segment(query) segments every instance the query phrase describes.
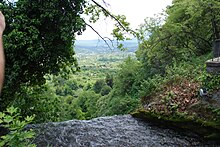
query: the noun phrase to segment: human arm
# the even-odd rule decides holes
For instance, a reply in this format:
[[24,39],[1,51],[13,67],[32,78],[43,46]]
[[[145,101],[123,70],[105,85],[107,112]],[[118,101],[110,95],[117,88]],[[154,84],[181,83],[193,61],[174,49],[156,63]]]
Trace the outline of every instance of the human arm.
[[3,86],[4,78],[5,62],[5,58],[3,44],[3,34],[5,27],[6,23],[5,25],[5,20],[4,16],[0,10],[0,94]]

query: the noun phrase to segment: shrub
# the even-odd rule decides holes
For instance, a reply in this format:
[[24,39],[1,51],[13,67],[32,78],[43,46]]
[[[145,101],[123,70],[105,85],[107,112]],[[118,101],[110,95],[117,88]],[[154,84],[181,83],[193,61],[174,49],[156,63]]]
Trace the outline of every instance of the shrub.
[[93,87],[94,92],[96,93],[100,93],[102,88],[106,85],[106,83],[104,79],[100,79],[96,81]]
[[115,89],[117,94],[120,95],[124,96],[126,95],[135,96],[138,91],[140,82],[140,77],[143,75],[140,75],[140,64],[137,60],[133,59],[130,57],[129,56],[121,66],[121,69],[118,71],[116,76],[114,80],[114,89]]
[[115,95],[114,91],[109,94],[110,95],[102,96],[99,100],[98,98],[97,104],[97,108],[99,108],[96,112],[96,116],[107,116],[123,114],[128,114],[134,111],[137,109],[140,103],[139,99],[133,98],[127,95],[128,96],[119,96]]
[[21,117],[19,112],[17,108],[11,107],[4,112],[0,112],[0,125],[9,130],[9,133],[3,136],[1,136],[0,141],[0,146],[7,146],[16,147],[14,146],[21,147],[33,147],[36,145],[32,144],[31,145],[31,140],[34,136],[35,132],[34,134],[33,130],[25,131],[24,128],[27,124],[31,122],[34,118],[33,116],[28,116],[24,119],[26,120],[21,120]]
[[34,123],[52,122],[57,121],[62,121],[60,117],[66,114],[62,114],[64,108],[62,100],[59,95],[58,97],[55,93],[48,85],[42,85],[44,86],[25,87],[24,85],[23,90],[20,94],[19,94],[17,99],[14,101],[13,106],[17,107],[21,109],[21,115],[24,116],[29,116],[35,114]]
[[141,97],[147,96],[152,94],[152,92],[156,92],[156,90],[157,90],[161,87],[161,83],[162,85],[164,78],[159,75],[155,75],[155,76],[151,78],[147,78],[149,79],[143,81],[140,87],[139,94],[140,98]]
[[201,79],[203,84],[203,87],[209,90],[210,92],[214,90],[219,90],[220,88],[220,75],[212,75],[207,73],[206,75],[205,73]]
[[102,96],[107,95],[111,92],[112,88],[109,86],[105,85],[101,90],[101,93],[100,93]]

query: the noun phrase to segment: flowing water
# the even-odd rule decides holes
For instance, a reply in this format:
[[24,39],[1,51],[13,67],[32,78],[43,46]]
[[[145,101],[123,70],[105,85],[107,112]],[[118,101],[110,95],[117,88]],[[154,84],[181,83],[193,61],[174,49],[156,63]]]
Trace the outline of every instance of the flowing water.
[[27,128],[37,129],[40,133],[34,141],[39,147],[45,147],[49,146],[58,147],[150,147],[183,146],[218,146],[216,145],[201,141],[198,136],[191,134],[191,137],[176,132],[172,130],[164,128],[159,127],[147,122],[134,118],[129,115],[125,115],[121,116],[103,117],[90,120],[73,120],[64,122],[56,123],[51,123],[36,125],[32,125]]

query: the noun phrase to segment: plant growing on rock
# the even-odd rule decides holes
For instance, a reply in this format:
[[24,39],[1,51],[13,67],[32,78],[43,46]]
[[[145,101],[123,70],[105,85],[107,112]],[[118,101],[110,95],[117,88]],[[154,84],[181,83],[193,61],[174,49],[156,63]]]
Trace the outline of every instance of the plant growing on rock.
[[26,146],[31,147],[35,147],[35,145],[31,143],[31,139],[33,138],[35,134],[33,131],[34,130],[24,130],[24,127],[32,121],[34,117],[32,116],[28,116],[23,120],[21,120],[21,117],[18,109],[13,107],[9,107],[4,113],[2,112],[0,112],[0,126],[2,126],[7,129],[8,129],[9,133],[3,136],[1,136],[0,141],[0,146],[11,146],[11,147],[15,146],[24,147]]

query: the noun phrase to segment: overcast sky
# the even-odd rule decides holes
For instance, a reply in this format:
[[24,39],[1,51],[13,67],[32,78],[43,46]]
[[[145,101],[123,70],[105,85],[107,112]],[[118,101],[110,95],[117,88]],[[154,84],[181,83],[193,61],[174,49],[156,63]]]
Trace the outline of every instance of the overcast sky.
[[[129,21],[133,29],[137,28],[139,24],[143,23],[144,19],[147,17],[154,17],[155,14],[161,13],[165,9],[167,5],[171,5],[172,1],[173,0],[104,0],[111,5],[107,8],[115,14],[125,15],[127,19],[128,23]],[[100,21],[95,24],[91,24],[102,36],[106,37],[110,37],[111,30],[113,29],[112,23],[113,22],[108,19],[107,20],[101,19]],[[77,35],[77,40],[87,40],[100,39],[96,33],[89,28],[87,28],[87,29],[82,35],[78,36]]]

